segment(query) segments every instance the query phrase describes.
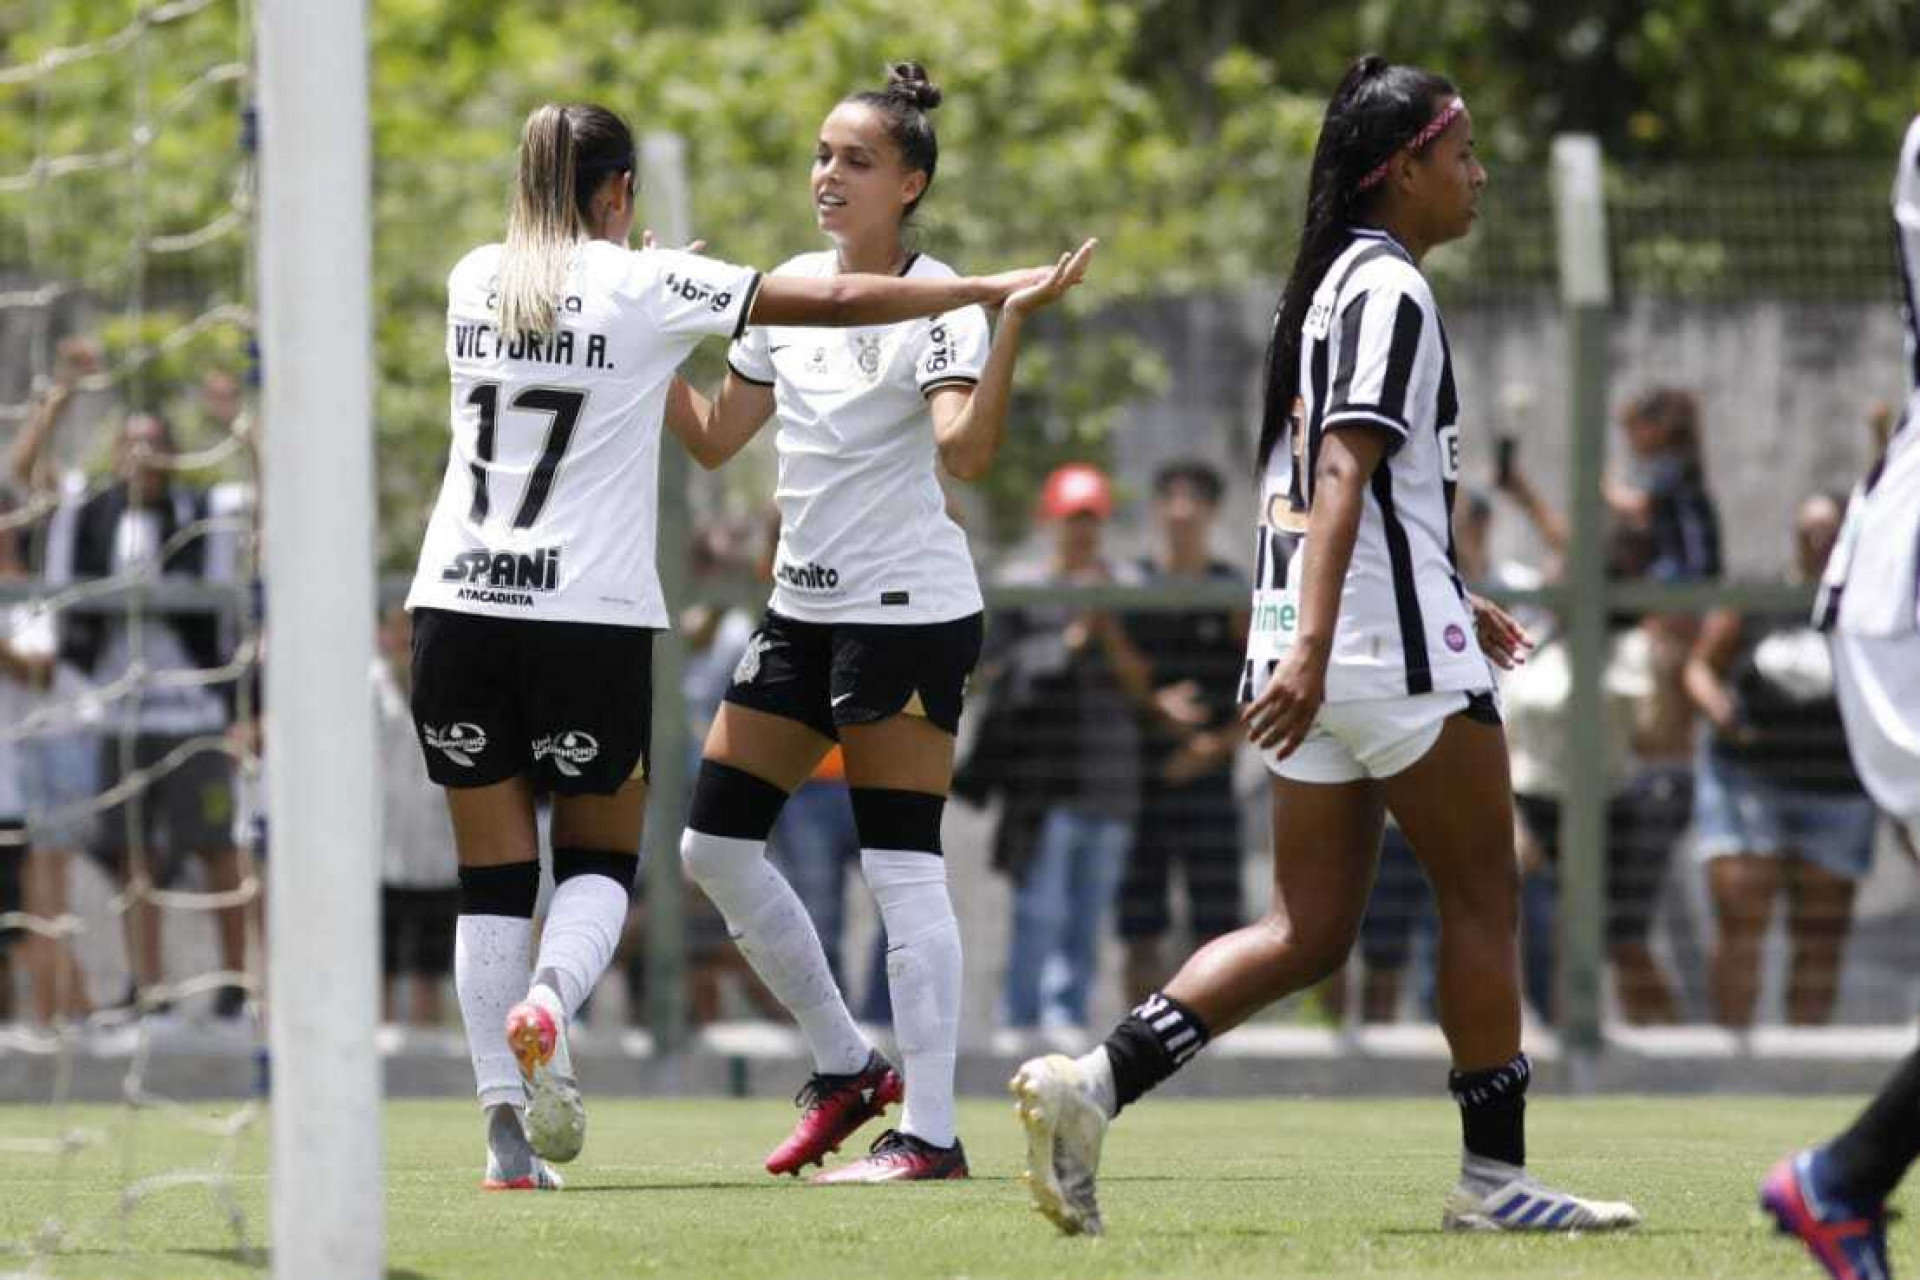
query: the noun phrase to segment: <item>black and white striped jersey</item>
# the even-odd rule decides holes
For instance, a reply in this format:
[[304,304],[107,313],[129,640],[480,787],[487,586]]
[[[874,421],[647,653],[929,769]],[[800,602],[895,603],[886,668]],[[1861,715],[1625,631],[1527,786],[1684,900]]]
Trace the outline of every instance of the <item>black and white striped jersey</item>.
[[1293,426],[1267,459],[1262,485],[1256,581],[1242,700],[1255,696],[1293,643],[1299,622],[1297,583],[1319,449],[1330,431],[1356,426],[1379,428],[1391,436],[1386,454],[1372,476],[1342,593],[1326,684],[1328,702],[1400,697],[1440,691],[1484,689],[1494,684],[1490,666],[1478,647],[1453,552],[1450,518],[1458,471],[1458,403],[1448,344],[1430,288],[1405,249],[1384,232],[1360,228],[1323,278],[1304,323],[1300,356],[1300,400]]

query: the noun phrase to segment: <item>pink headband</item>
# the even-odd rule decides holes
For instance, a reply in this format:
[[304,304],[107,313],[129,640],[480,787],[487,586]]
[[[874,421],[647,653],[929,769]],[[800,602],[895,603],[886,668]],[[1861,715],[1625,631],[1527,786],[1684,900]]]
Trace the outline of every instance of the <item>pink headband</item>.
[[1360,179],[1355,188],[1356,192],[1365,192],[1386,179],[1393,158],[1402,150],[1418,153],[1439,136],[1466,108],[1463,98],[1456,96],[1437,113],[1434,118],[1401,147],[1396,149],[1374,169]]

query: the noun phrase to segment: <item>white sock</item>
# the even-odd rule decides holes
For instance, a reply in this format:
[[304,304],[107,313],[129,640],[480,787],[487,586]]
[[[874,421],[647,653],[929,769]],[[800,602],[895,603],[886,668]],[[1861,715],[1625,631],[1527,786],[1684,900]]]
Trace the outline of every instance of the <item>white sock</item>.
[[764,842],[716,836],[690,829],[684,833],[681,846],[684,865],[721,912],[737,945],[755,972],[794,1017],[811,1049],[817,1073],[850,1075],[865,1067],[873,1048],[858,1029],[834,980],[810,917],[788,882],[766,859]]
[[1525,1167],[1473,1154],[1462,1148],[1461,1181],[1470,1190],[1479,1195],[1484,1195],[1497,1190],[1515,1180],[1526,1178]]
[[557,884],[550,900],[533,972],[544,977],[551,973],[565,1019],[570,1022],[609,964],[622,933],[629,906],[629,891],[607,875],[587,874],[572,877]]
[[505,1037],[505,1020],[512,1006],[525,995],[528,984],[532,921],[526,918],[490,915],[459,915],[456,925],[455,980],[479,1097],[483,1106],[506,1104],[520,1108],[525,1106],[525,1091],[518,1065]]
[[1081,1071],[1090,1098],[1110,1119],[1117,1113],[1117,1090],[1114,1079],[1111,1060],[1104,1045],[1096,1045],[1093,1049],[1074,1060]]
[[951,1147],[955,1141],[954,1080],[963,971],[961,940],[946,883],[944,858],[922,851],[862,850],[862,868],[876,898],[888,941],[887,968],[896,1040],[903,1058],[905,1093],[901,1130],[938,1147]]

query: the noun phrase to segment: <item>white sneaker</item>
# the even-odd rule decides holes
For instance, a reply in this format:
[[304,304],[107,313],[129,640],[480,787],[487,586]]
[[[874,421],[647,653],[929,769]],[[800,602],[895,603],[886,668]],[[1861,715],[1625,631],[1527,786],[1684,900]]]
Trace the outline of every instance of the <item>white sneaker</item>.
[[563,1015],[532,996],[513,1007],[506,1018],[506,1035],[527,1086],[526,1134],[535,1153],[546,1160],[563,1164],[576,1158],[583,1147],[586,1133],[586,1117],[583,1100],[572,1070]]
[[1638,1226],[1642,1219],[1638,1211],[1628,1203],[1590,1200],[1544,1186],[1526,1175],[1508,1182],[1482,1197],[1461,1183],[1445,1199],[1442,1228],[1449,1230],[1545,1231],[1570,1232],[1619,1230]]
[[1035,1207],[1065,1234],[1101,1235],[1103,1225],[1096,1197],[1095,1178],[1109,1118],[1091,1098],[1082,1070],[1073,1060],[1061,1055],[1051,1055],[1024,1063],[1008,1086],[1016,1099],[1016,1113],[1027,1133],[1027,1169],[1020,1177],[1028,1187]]

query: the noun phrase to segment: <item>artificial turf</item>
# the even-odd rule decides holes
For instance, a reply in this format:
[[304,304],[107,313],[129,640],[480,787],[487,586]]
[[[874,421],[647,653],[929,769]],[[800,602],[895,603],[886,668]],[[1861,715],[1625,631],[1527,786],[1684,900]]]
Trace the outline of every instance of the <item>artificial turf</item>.
[[[1855,1101],[1736,1097],[1539,1099],[1530,1110],[1531,1161],[1538,1175],[1575,1191],[1638,1203],[1648,1225],[1627,1235],[1574,1238],[1442,1234],[1439,1205],[1457,1161],[1457,1119],[1445,1100],[1150,1101],[1129,1112],[1110,1134],[1101,1185],[1107,1237],[1065,1240],[1028,1208],[1017,1175],[1023,1144],[1008,1101],[969,1100],[960,1115],[974,1178],[957,1183],[818,1189],[762,1173],[759,1161],[791,1123],[790,1107],[761,1101],[600,1099],[591,1104],[589,1142],[561,1194],[483,1194],[478,1112],[464,1101],[400,1101],[386,1107],[388,1275],[460,1279],[625,1276],[911,1280],[918,1277],[1729,1277],[1816,1276],[1797,1245],[1767,1232],[1753,1208],[1756,1182],[1776,1155],[1829,1133],[1855,1110]],[[131,1177],[207,1167],[219,1145],[161,1115],[79,1106],[62,1112],[62,1127],[92,1129],[104,1138],[61,1163],[45,1155],[0,1154],[0,1242],[17,1249],[51,1220],[63,1231],[40,1261],[53,1276],[238,1276],[261,1269],[265,1257],[241,1248],[219,1197],[193,1182],[154,1191],[123,1212],[122,1191]],[[238,1144],[233,1191],[251,1242],[266,1233],[265,1131],[257,1125]],[[57,1130],[49,1109],[0,1107],[0,1138],[48,1136]],[[1893,1227],[1895,1270],[1920,1271],[1920,1229]],[[27,1256],[0,1256],[0,1272],[26,1268]],[[850,1148],[881,1132],[875,1123]]]

